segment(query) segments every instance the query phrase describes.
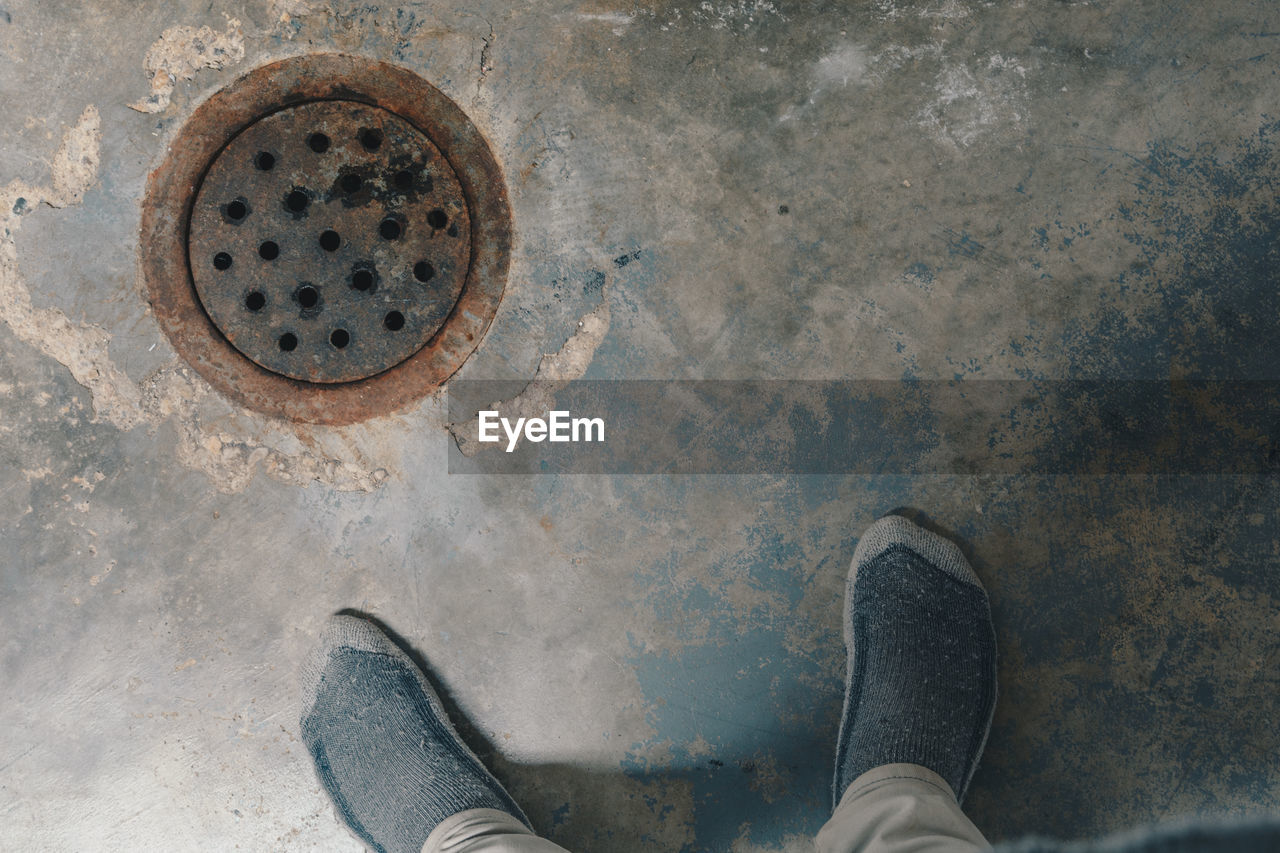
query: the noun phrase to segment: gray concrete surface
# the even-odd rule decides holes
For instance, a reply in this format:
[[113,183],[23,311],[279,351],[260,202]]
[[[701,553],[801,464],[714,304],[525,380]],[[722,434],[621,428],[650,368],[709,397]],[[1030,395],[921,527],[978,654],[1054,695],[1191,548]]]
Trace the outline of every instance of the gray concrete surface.
[[[960,536],[992,595],[1002,653],[998,717],[967,808],[992,840],[1036,832],[1076,837],[1183,814],[1243,814],[1280,808],[1279,488],[1270,473],[1235,476],[449,477],[442,398],[352,428],[312,428],[271,421],[231,406],[180,362],[150,316],[137,271],[137,226],[146,177],[193,106],[241,73],[271,59],[313,51],[344,51],[405,64],[460,103],[488,137],[507,174],[518,240],[506,299],[463,377],[521,379],[566,346],[589,378],[1277,378],[1276,68],[1280,10],[1250,2],[909,2],[407,3],[4,0],[0,13],[0,540],[3,702],[0,706],[0,848],[8,850],[350,850],[297,741],[295,670],[327,614],[351,606],[382,618],[428,659],[476,741],[544,834],[578,850],[804,850],[824,818],[840,698],[842,581],[860,529],[891,507],[912,506]],[[1034,424],[1010,424],[1009,443],[1037,442]]]

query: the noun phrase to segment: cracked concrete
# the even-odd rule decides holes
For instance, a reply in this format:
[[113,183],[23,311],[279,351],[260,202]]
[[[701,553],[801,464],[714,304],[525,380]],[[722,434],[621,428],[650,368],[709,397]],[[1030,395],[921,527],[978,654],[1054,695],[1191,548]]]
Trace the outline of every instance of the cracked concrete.
[[[147,52],[144,61],[144,69],[150,81],[151,93],[129,107],[148,114],[161,112],[169,106],[173,91],[178,82],[192,79],[197,72],[204,68],[220,69],[240,62],[244,57],[244,36],[238,20],[229,18],[225,32],[219,33],[207,26],[198,28],[187,26],[172,27],[166,30]],[[287,24],[290,19],[290,11],[281,11],[281,22]]]
[[242,492],[258,468],[279,479],[299,485],[320,481],[342,490],[374,490],[388,475],[383,467],[371,468],[306,450],[287,452],[278,445],[262,444],[227,430],[201,426],[198,403],[211,392],[192,370],[175,362],[135,383],[112,359],[108,349],[110,334],[89,323],[72,321],[58,307],[37,308],[32,301],[17,258],[14,237],[24,217],[30,217],[41,203],[58,209],[79,203],[97,179],[101,131],[99,111],[89,104],[76,125],[67,130],[51,162],[51,184],[45,187],[14,180],[0,192],[0,208],[9,211],[5,219],[5,239],[0,245],[0,317],[19,338],[65,366],[90,395],[94,418],[126,431],[145,424],[153,428],[172,418],[182,438],[174,456],[185,466],[204,471],[222,492]]
[[[1280,496],[1268,469],[1250,475],[644,476],[449,476],[449,420],[440,394],[389,417],[337,430],[274,422],[229,404],[179,361],[149,314],[136,269],[139,207],[147,176],[196,104],[243,72],[286,55],[347,50],[414,69],[464,107],[489,140],[507,178],[516,233],[508,290],[486,338],[458,376],[526,384],[532,379],[1276,379],[1276,246],[1280,241],[1273,9],[1230,0],[1215,6],[910,0],[797,7],[761,2],[379,4],[282,0],[231,3],[9,0],[0,11],[0,92],[11,119],[0,128],[0,615],[5,701],[0,707],[0,849],[355,849],[324,800],[297,739],[295,671],[328,613],[351,606],[378,615],[424,654],[475,744],[546,835],[573,849],[803,851],[824,819],[843,668],[839,616],[844,574],[861,528],[889,508],[916,507],[958,534],[992,596],[1002,654],[996,723],[966,808],[990,838],[1085,835],[1185,814],[1245,814],[1279,809],[1275,604],[1280,595]],[[1031,453],[1057,437],[1012,415],[996,447]]]

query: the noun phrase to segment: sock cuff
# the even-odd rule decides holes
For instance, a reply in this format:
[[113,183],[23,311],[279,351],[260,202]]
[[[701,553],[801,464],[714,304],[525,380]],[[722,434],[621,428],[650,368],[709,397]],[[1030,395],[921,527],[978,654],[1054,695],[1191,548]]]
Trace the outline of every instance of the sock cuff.
[[985,592],[983,585],[957,545],[939,535],[927,530],[904,517],[896,515],[887,515],[877,520],[867,529],[859,540],[853,556],[850,577],[851,583],[858,568],[896,546],[902,546],[914,552],[931,564],[959,581],[976,587]]

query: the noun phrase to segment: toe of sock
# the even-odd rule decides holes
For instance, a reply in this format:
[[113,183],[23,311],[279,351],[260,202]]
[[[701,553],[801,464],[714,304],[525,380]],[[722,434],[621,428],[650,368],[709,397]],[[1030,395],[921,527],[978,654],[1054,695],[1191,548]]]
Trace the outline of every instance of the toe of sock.
[[853,571],[895,546],[906,547],[930,563],[960,581],[982,588],[981,582],[957,545],[947,539],[916,524],[903,516],[887,515],[877,520],[866,530],[856,546],[852,562]]
[[959,581],[978,588],[985,595],[985,588],[957,545],[945,538],[899,515],[886,515],[874,522],[861,536],[855,549],[847,579],[844,621],[844,638],[847,646],[852,640],[852,611],[849,605],[853,600],[853,590],[859,568],[872,562],[891,549],[901,547],[908,549],[930,564]]
[[329,618],[323,626],[318,641],[309,656],[300,669],[299,676],[301,714],[304,718],[314,706],[325,670],[334,652],[343,649],[347,649],[388,655],[397,659],[403,659],[412,668],[417,668],[385,633],[369,620],[353,616],[339,614]]

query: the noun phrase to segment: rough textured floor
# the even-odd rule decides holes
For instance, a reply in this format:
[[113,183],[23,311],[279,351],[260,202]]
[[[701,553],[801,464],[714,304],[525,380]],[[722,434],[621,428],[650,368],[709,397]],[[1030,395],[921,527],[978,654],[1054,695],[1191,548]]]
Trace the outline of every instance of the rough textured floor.
[[[860,529],[891,507],[915,507],[959,536],[991,593],[1002,654],[997,719],[967,809],[993,841],[1032,831],[1076,837],[1175,815],[1280,810],[1280,488],[1274,476],[998,475],[788,477],[448,476],[442,398],[349,428],[297,427],[244,412],[209,390],[178,358],[148,312],[136,261],[144,181],[195,104],[245,71],[273,59],[313,51],[348,51],[409,66],[454,98],[486,134],[507,175],[517,238],[507,295],[465,378],[530,378],[543,355],[567,347],[588,378],[1280,378],[1276,284],[1280,10],[1259,2],[876,2],[414,3],[4,0],[0,15],[0,572],[0,849],[357,849],[332,816],[298,740],[295,670],[327,614],[347,606],[377,615],[420,651],[541,833],[582,850],[804,850],[825,817],[841,687],[840,611],[844,576]],[[1045,438],[1015,417],[1002,439],[1017,448]]]

